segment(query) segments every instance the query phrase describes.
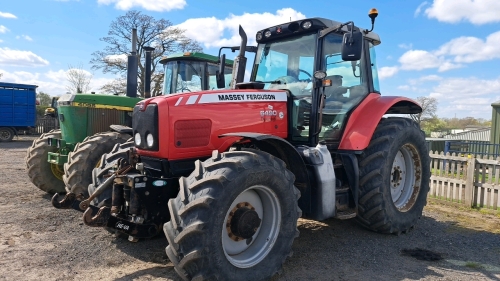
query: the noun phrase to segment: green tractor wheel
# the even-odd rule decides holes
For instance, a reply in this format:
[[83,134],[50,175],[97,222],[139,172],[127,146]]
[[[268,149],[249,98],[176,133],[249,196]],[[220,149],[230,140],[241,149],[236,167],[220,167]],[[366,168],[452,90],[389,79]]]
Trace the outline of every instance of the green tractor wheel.
[[54,130],[41,135],[38,139],[34,140],[32,146],[27,151],[26,161],[28,173],[28,175],[32,183],[40,189],[48,193],[60,193],[65,192],[64,183],[60,180],[62,180],[63,169],[62,165],[51,164],[47,161],[49,152],[57,152],[57,148],[48,145],[47,138],[61,138],[61,134],[60,130]]
[[102,155],[111,151],[116,144],[125,143],[130,137],[130,135],[116,132],[103,132],[88,137],[76,145],[74,150],[68,154],[68,162],[64,164],[64,172],[63,179],[66,186],[66,191],[75,193],[76,194],[82,194],[86,197],[88,197],[88,187],[92,182],[92,170],[100,165]]

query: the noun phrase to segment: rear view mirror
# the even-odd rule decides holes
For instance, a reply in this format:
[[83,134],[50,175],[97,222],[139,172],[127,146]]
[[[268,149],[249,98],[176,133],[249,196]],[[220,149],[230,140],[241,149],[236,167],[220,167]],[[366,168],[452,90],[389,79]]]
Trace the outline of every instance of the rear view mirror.
[[220,88],[225,88],[225,78],[224,74],[225,70],[225,58],[226,58],[225,54],[222,54],[220,58],[220,62],[219,69],[220,70],[216,71],[216,76],[217,88],[222,89]]
[[348,32],[344,34],[341,51],[342,59],[344,61],[355,61],[360,60],[362,52],[363,36],[361,32],[357,31],[353,31],[352,33]]

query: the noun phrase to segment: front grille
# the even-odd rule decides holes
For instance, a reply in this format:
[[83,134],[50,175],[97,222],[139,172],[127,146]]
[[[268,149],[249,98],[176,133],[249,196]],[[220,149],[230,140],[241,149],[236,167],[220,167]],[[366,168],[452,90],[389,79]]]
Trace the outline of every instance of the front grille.
[[130,126],[131,125],[127,117],[129,112],[113,109],[92,108],[88,108],[88,125],[87,129],[88,135],[92,135],[101,132],[105,132],[110,130],[110,125],[114,124]]
[[[148,150],[158,151],[159,147],[158,143],[159,139],[158,132],[158,109],[157,104],[149,104],[144,111],[140,111],[138,106],[134,106],[132,126],[133,128],[134,140],[136,134],[139,133],[141,138],[141,142],[137,147],[141,149]],[[152,147],[147,146],[146,138],[148,134],[153,134],[154,142]]]

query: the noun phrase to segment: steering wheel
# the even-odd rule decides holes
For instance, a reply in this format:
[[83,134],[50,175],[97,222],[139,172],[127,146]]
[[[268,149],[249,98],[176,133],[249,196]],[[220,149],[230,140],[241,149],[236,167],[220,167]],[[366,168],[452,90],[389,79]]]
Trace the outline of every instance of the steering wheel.
[[310,80],[312,80],[312,75],[308,72],[302,69],[298,69],[299,71],[300,72],[301,72],[309,76]]

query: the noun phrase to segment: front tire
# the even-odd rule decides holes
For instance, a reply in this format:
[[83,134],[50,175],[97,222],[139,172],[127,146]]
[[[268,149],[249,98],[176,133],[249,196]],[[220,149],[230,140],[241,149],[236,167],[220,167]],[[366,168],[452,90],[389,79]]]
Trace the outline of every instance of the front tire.
[[384,118],[380,122],[374,133],[369,145],[361,155],[359,159],[360,175],[360,189],[357,221],[363,226],[378,232],[399,234],[410,230],[421,216],[428,195],[430,174],[429,155],[424,136],[417,123],[408,118]]
[[48,160],[48,152],[58,152],[57,148],[48,145],[48,138],[61,139],[61,130],[51,130],[50,132],[42,134],[38,139],[34,140],[31,147],[27,149],[26,163],[29,177],[32,183],[40,189],[50,194],[57,193],[61,193],[65,192],[64,183],[62,180],[63,173],[63,166],[49,163]]
[[102,132],[87,137],[81,142],[76,145],[74,150],[68,154],[68,162],[64,164],[64,174],[63,179],[66,186],[66,191],[78,194],[82,194],[86,197],[88,197],[88,187],[92,180],[92,171],[94,167],[98,166],[102,155],[108,152],[113,148],[115,144],[126,142],[131,136],[126,134],[121,134],[117,132]]
[[285,166],[284,162],[264,152],[252,150],[219,153],[215,150],[211,158],[203,162],[196,161],[194,172],[187,178],[180,178],[180,190],[177,198],[168,200],[171,220],[164,225],[164,231],[169,243],[166,249],[167,255],[172,262],[177,273],[186,280],[257,280],[268,279],[280,270],[285,260],[291,253],[291,248],[294,238],[298,236],[297,221],[301,214],[297,204],[300,193],[294,185],[294,176]]

